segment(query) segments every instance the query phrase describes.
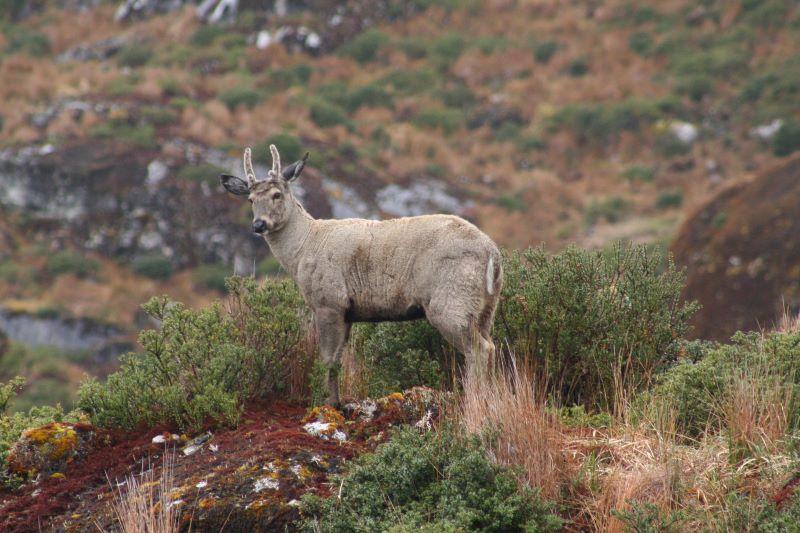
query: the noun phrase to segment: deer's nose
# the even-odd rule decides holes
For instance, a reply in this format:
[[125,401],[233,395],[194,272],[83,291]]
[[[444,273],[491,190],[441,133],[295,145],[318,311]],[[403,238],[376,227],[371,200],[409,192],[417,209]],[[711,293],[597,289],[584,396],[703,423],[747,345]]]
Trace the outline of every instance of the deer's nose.
[[252,228],[255,233],[260,234],[264,233],[267,229],[267,224],[264,220],[260,219],[253,221],[253,223]]

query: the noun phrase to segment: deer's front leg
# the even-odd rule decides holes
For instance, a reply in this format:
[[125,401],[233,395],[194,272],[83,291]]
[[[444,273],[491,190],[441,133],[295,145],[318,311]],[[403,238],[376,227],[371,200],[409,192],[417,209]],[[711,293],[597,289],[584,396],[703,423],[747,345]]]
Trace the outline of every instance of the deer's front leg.
[[343,311],[327,308],[315,309],[315,320],[319,341],[321,359],[325,367],[325,381],[327,385],[327,396],[326,403],[333,406],[338,405],[339,401],[338,380],[341,367],[341,357],[349,334],[350,324],[345,321]]

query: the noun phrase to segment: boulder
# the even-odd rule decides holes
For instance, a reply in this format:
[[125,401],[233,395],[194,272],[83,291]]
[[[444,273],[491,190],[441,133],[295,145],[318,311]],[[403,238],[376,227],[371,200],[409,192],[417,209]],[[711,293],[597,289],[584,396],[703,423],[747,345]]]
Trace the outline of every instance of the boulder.
[[681,226],[671,247],[677,265],[687,267],[687,282],[684,294],[685,298],[698,300],[703,308],[695,315],[693,335],[697,337],[725,340],[738,330],[757,330],[774,326],[785,309],[796,314],[800,307],[800,157],[796,156],[750,178],[740,180],[725,188],[701,205]]
[[76,424],[55,422],[39,427],[26,430],[12,447],[6,459],[8,469],[17,474],[33,477],[39,474],[51,475],[63,472],[69,464],[75,460],[86,456],[92,449],[95,443],[97,434],[93,426],[81,423]]

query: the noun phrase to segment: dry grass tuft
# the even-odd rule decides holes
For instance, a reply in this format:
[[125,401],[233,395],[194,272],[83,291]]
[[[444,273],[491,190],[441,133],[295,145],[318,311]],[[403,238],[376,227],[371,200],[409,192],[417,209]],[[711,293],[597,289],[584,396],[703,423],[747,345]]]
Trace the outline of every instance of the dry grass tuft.
[[564,485],[569,474],[562,447],[563,437],[557,415],[546,407],[543,387],[538,387],[528,372],[521,369],[512,362],[511,367],[505,371],[465,379],[462,400],[461,419],[468,431],[489,436],[489,449],[493,459],[503,465],[518,465],[522,470],[523,482],[532,487],[539,488],[543,497],[556,497]]
[[142,472],[139,476],[133,475],[126,477],[124,484],[125,490],[118,485],[112,505],[113,511],[122,531],[126,533],[171,533],[179,531],[178,522],[179,514],[176,508],[172,503],[169,496],[174,487],[174,456],[166,454],[158,479],[154,467]]

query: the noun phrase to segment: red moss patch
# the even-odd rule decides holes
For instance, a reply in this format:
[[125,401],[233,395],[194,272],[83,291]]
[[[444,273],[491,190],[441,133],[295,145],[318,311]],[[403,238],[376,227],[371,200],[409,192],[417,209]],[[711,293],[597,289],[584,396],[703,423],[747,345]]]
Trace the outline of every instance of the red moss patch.
[[351,437],[345,442],[321,439],[308,434],[303,428],[305,407],[285,404],[255,405],[247,409],[238,428],[216,432],[198,451],[187,456],[182,453],[176,441],[153,445],[152,438],[171,428],[162,427],[126,434],[104,435],[105,444],[86,458],[69,464],[62,479],[48,477],[25,485],[16,493],[0,493],[0,531],[26,531],[52,527],[73,531],[96,529],[95,522],[105,529],[114,523],[110,506],[116,489],[110,485],[149,468],[160,469],[165,450],[174,451],[174,491],[169,495],[173,501],[179,500],[183,521],[198,530],[219,530],[224,523],[226,530],[281,529],[295,521],[299,515],[295,502],[306,492],[326,496],[333,490],[328,481],[331,474],[340,471],[344,462],[374,447],[385,438],[386,430],[391,426],[409,422],[409,415],[426,411],[405,405],[408,398],[402,396],[388,400],[391,407],[370,420],[360,419],[355,410],[346,417],[329,407],[308,415],[314,419],[324,411],[325,416],[340,423]]

